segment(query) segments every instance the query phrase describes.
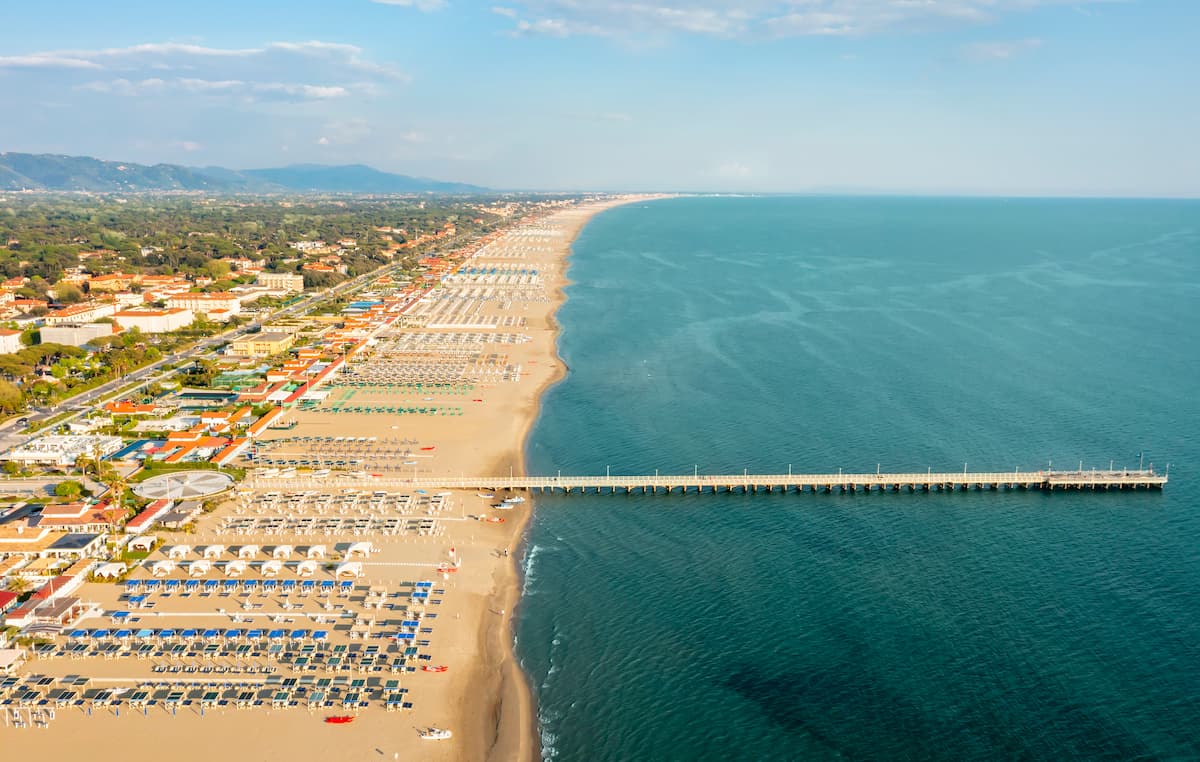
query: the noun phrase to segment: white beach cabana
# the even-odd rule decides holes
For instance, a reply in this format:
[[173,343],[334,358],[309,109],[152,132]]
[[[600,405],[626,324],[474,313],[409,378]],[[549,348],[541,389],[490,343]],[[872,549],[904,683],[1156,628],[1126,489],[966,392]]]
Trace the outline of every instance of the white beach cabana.
[[349,561],[340,564],[336,567],[335,574],[336,578],[356,578],[362,576],[363,570],[362,563],[355,561]]
[[260,548],[258,545],[248,544],[240,547],[237,554],[239,559],[253,559],[258,555]]
[[113,562],[104,564],[97,568],[94,574],[97,578],[106,579],[114,579],[123,575],[126,571],[126,567],[124,563]]
[[265,561],[261,568],[261,574],[265,577],[276,577],[283,569],[283,562],[276,559]]
[[215,544],[204,547],[203,556],[206,559],[215,560],[220,558],[225,553],[225,545]]
[[318,564],[312,560],[304,560],[299,563],[297,567],[297,574],[301,577],[310,577],[318,570]]
[[294,550],[293,546],[285,544],[274,547],[271,554],[273,559],[287,560],[292,554]]
[[307,553],[307,558],[312,559],[322,559],[326,558],[327,550],[325,545],[317,544],[319,545],[314,545],[308,548]]
[[367,558],[374,549],[371,543],[366,541],[353,543],[347,550],[345,555],[347,559],[359,556]]
[[169,549],[167,555],[168,559],[185,559],[192,551],[192,546],[188,545],[175,545]]
[[157,538],[149,535],[140,535],[131,540],[128,546],[131,551],[141,551],[148,552],[152,550]]
[[175,570],[176,566],[175,562],[171,560],[161,560],[154,562],[151,566],[151,573],[156,577],[165,577]]
[[198,577],[206,575],[211,570],[212,566],[211,562],[207,560],[198,560],[193,562],[189,565],[188,572],[191,577]]
[[229,562],[225,565],[224,572],[226,576],[235,577],[240,576],[247,571],[248,565],[246,561],[241,559],[237,559]]

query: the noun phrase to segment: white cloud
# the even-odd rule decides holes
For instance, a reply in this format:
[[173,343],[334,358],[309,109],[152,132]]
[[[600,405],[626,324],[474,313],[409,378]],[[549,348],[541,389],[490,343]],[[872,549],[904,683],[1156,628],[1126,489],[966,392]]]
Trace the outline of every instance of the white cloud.
[[424,12],[430,12],[442,9],[446,4],[445,0],[370,0],[378,4],[405,7],[411,7]]
[[743,179],[751,177],[753,173],[752,169],[747,165],[741,162],[735,161],[728,161],[717,166],[715,174],[719,177],[729,179]]
[[203,149],[203,145],[197,142],[188,140],[181,141],[178,141],[176,145],[184,151],[187,152],[195,152]]
[[495,7],[492,12],[515,19],[512,31],[516,35],[635,37],[690,34],[718,37],[773,36],[836,36],[869,35],[901,30],[921,30],[953,24],[980,24],[994,21],[1002,15],[1052,5],[1079,6],[1108,0],[645,0],[525,0],[510,7]]
[[970,60],[982,61],[993,60],[1005,60],[1040,47],[1042,43],[1041,39],[1031,38],[1018,40],[977,42],[967,45],[962,48],[963,55]]
[[18,56],[0,56],[0,69],[100,69],[104,67],[92,61],[65,54],[42,53]]
[[509,18],[515,18],[518,14],[517,10],[511,7],[493,6],[491,9],[492,13]]
[[150,78],[134,81],[124,78],[111,80],[91,81],[79,85],[78,89],[131,97],[160,95],[172,92],[183,92],[200,95],[217,96],[238,96],[247,100],[270,99],[305,100],[321,100],[350,96],[350,90],[344,86],[273,82],[248,82],[240,80],[210,80],[195,78],[179,78],[167,80],[159,78]]
[[317,145],[325,146],[329,145],[331,141],[327,137],[323,136],[316,141]]
[[363,49],[355,45],[317,40],[302,41],[279,41],[252,48],[219,48],[189,43],[166,42],[137,44],[124,47],[82,50],[43,51],[24,55],[0,57],[0,68],[28,68],[106,70],[123,73],[140,71],[190,70],[234,74],[239,78],[255,79],[240,72],[262,70],[285,74],[301,71],[342,77],[350,75],[397,80],[407,79],[404,74],[391,65],[374,62],[365,58]]

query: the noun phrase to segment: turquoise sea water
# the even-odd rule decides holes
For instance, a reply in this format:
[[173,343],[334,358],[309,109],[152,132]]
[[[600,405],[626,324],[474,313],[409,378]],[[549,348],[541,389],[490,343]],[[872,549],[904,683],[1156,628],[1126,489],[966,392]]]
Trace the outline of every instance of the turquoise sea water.
[[537,694],[546,757],[562,760],[1009,759],[1200,758],[1200,287],[1200,204],[1194,202],[696,197],[618,208],[594,218],[575,245],[560,350],[572,372],[548,396],[529,444],[530,472],[601,473],[784,471],[975,469],[1136,466],[1140,452],[1160,470],[1169,462],[1172,482],[1163,493],[1010,493],[538,497],[527,543],[525,592],[517,625],[518,652]]

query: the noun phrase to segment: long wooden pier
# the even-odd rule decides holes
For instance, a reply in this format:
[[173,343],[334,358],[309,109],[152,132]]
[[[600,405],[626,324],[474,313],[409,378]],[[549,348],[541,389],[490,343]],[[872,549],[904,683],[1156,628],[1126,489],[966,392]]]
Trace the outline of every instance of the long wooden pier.
[[413,479],[388,473],[351,476],[337,473],[320,479],[302,475],[286,478],[264,478],[253,476],[244,483],[248,488],[288,490],[303,487],[378,489],[387,488],[437,490],[462,489],[492,491],[630,493],[654,494],[740,492],[913,492],[983,490],[1162,490],[1169,478],[1148,469],[1135,470],[968,472],[784,474],[657,475],[613,476],[502,476],[442,477],[419,475]]

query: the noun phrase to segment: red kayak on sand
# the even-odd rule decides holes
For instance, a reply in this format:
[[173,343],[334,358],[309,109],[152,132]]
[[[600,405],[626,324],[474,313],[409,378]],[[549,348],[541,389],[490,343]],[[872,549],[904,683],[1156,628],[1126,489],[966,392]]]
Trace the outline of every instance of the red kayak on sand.
[[448,666],[444,665],[440,665],[434,666],[427,665],[422,667],[422,671],[426,672],[437,673],[443,673],[448,671]]
[[420,448],[423,451],[431,451],[435,449],[435,446],[429,446]]
[[330,724],[347,724],[353,722],[355,718],[352,716],[331,716],[324,719],[325,723]]

